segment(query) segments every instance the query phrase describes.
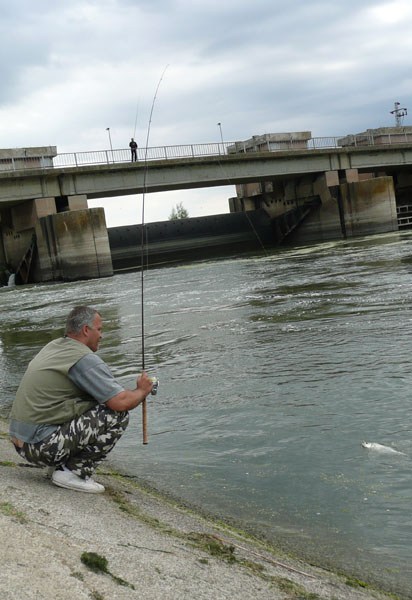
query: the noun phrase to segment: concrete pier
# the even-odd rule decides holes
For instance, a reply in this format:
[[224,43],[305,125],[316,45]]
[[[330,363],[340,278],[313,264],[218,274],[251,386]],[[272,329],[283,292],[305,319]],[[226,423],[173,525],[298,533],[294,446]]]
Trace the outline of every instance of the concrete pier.
[[38,254],[37,277],[40,281],[61,280],[65,281],[112,276],[113,272],[110,249],[104,213],[102,208],[80,210],[63,212],[40,218],[36,228]]
[[[3,225],[3,259],[9,271],[18,273],[20,264],[31,245],[33,237],[36,241],[36,253],[29,280],[36,282],[63,280],[71,280],[110,276],[113,272],[109,242],[103,208],[86,209],[56,213],[55,211],[45,216],[41,216],[41,211],[37,212],[38,203],[30,202],[26,205],[27,211],[21,210],[16,220]],[[20,280],[17,273],[17,283],[27,283]]]

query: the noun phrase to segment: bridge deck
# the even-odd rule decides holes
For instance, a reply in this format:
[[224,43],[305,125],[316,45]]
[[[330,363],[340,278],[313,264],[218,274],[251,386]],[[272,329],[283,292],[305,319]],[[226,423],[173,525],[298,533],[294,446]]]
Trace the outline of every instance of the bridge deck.
[[[168,147],[187,155],[171,158],[172,152],[164,148],[168,158],[153,157],[154,149],[149,149],[143,161],[132,162],[123,160],[113,162],[106,158],[111,151],[92,153],[59,154],[54,158],[52,167],[38,167],[38,158],[36,168],[4,169],[4,164],[0,166],[0,205],[6,206],[37,198],[83,195],[90,199],[95,198],[205,187],[232,185],[267,180],[288,179],[327,172],[354,169],[365,172],[381,169],[388,174],[404,169],[410,169],[412,162],[412,142],[392,144],[356,145],[341,147],[317,148],[314,144],[306,149],[293,149],[269,152],[221,153],[229,147],[216,144],[189,146],[197,156],[188,156],[187,146]],[[337,138],[326,138],[325,144],[336,143]],[[142,154],[146,149],[139,149]]]

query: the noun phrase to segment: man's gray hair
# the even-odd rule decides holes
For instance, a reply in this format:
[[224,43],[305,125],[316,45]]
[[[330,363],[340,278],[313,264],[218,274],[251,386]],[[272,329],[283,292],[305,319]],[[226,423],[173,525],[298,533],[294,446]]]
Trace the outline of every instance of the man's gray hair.
[[83,326],[87,325],[92,328],[96,315],[100,316],[98,311],[92,307],[84,306],[77,306],[72,309],[67,318],[66,324],[65,335],[70,334],[79,334]]

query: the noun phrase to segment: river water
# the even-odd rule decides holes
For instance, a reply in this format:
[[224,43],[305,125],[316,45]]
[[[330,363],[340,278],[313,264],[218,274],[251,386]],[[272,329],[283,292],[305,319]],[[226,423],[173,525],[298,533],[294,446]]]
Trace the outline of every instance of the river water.
[[[403,233],[277,250],[264,255],[205,262],[147,271],[144,277],[145,369],[160,379],[159,391],[148,407],[149,445],[141,445],[141,412],[134,410],[130,427],[110,457],[114,465],[195,506],[232,521],[298,555],[408,595],[412,587],[411,395],[412,301],[412,233]],[[60,334],[69,308],[80,303],[92,304],[102,312],[106,324],[100,354],[125,386],[132,386],[141,362],[141,301],[139,273],[125,273],[112,278],[72,283],[0,289],[0,365],[2,413],[6,413],[26,363],[43,344]],[[362,448],[362,440],[392,447],[401,453],[388,453]]]

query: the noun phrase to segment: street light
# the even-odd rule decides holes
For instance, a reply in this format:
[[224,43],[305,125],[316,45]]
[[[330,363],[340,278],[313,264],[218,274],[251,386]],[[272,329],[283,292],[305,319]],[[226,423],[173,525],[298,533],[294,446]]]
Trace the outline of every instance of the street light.
[[114,162],[113,157],[113,150],[111,136],[110,131],[110,127],[107,127],[106,130],[108,133],[109,140],[110,146],[112,157],[112,162]]
[[221,122],[218,122],[217,125],[218,126],[220,131],[220,135],[222,146],[222,153],[225,154],[225,151],[223,138]]

